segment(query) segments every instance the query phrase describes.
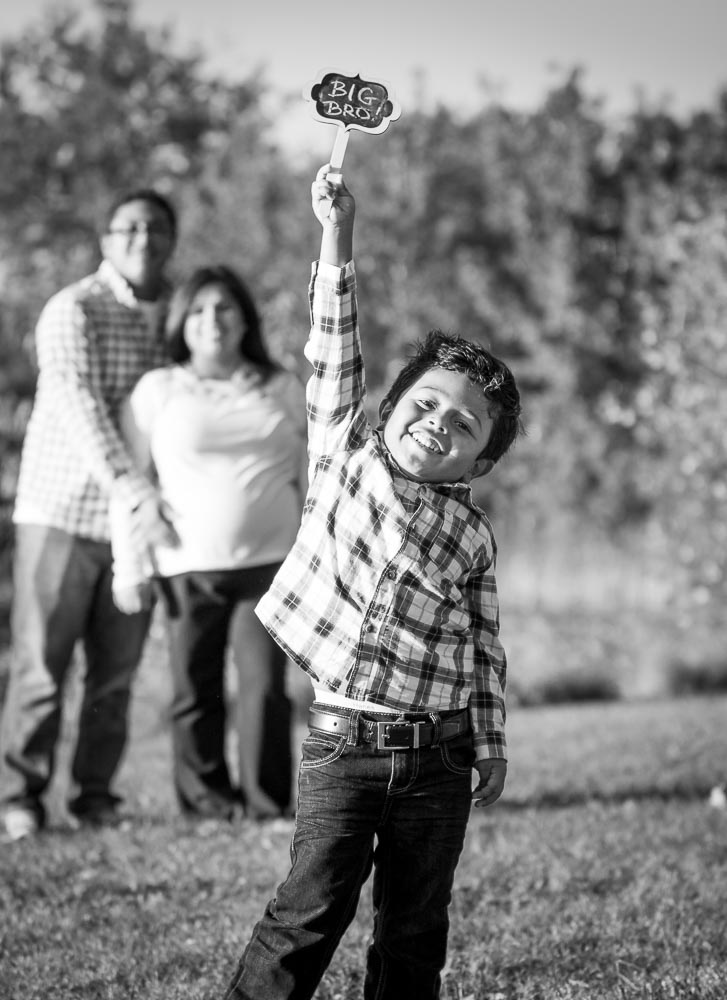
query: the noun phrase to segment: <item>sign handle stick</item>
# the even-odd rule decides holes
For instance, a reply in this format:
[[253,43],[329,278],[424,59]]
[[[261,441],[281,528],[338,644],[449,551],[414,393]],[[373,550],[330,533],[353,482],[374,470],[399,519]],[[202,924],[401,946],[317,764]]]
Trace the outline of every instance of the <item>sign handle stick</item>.
[[[331,168],[327,175],[327,179],[336,184],[340,183],[342,179],[342,169],[343,161],[348,142],[349,133],[347,129],[338,127],[336,136],[329,163]],[[329,206],[328,215],[334,203],[331,201]]]
[[[338,128],[330,160],[331,171],[327,177],[335,183],[339,183],[341,179],[341,174],[344,157],[348,142],[349,134],[348,130],[344,128]],[[333,178],[331,174],[337,175]]]

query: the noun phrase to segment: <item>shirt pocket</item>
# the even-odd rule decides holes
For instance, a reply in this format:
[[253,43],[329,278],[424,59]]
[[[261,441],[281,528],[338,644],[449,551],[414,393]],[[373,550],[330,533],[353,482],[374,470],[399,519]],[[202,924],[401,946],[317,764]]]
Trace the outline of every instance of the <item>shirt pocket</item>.
[[473,558],[474,554],[482,547],[475,531],[465,524],[447,524],[446,519],[437,534],[430,533],[427,545],[423,546],[419,554],[418,563],[422,587],[432,601],[438,604],[437,616],[441,620],[444,631],[462,635],[470,628],[471,622],[469,611],[465,604],[464,591],[475,568]]
[[453,531],[443,522],[439,531],[435,533],[430,529],[420,537],[419,551],[417,560],[421,574],[428,585],[432,587],[445,599],[450,599],[456,602],[461,601],[462,590],[471,569],[471,558],[466,549],[467,541],[460,532]]

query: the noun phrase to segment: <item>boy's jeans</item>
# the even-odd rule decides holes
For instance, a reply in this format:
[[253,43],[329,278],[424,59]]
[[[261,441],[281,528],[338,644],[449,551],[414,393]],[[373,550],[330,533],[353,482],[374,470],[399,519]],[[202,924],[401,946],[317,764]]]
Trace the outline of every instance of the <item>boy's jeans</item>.
[[473,751],[469,732],[435,747],[382,752],[369,744],[347,745],[345,737],[311,731],[303,743],[296,828],[291,847],[292,869],[256,926],[228,992],[226,1000],[304,1000],[313,994],[343,934],[355,914],[361,888],[374,865],[373,899],[374,917],[373,939],[368,951],[364,1000],[435,1000],[439,995],[441,970],[445,963],[448,928],[448,908],[455,869],[462,849],[471,802]]

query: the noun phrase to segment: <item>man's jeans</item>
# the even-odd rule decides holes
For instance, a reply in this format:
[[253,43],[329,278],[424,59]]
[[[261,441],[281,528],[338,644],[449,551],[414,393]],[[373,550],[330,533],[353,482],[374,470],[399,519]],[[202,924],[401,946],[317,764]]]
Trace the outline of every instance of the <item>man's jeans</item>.
[[83,639],[87,671],[71,774],[79,794],[71,808],[79,814],[116,801],[109,788],[120,761],[127,736],[127,714],[132,676],[140,658],[149,622],[149,614],[124,615],[114,607],[111,592],[111,550],[108,544],[80,538],[54,528],[25,524],[16,526],[15,540],[13,605],[11,623],[13,646],[9,682],[0,729],[1,801],[33,808],[42,821],[44,813],[40,798],[52,776],[61,720],[63,689],[77,639]]
[[446,958],[448,912],[455,869],[461,852],[471,804],[473,749],[469,732],[434,747],[383,752],[368,744],[348,745],[345,737],[311,731],[303,745],[296,826],[291,848],[292,869],[256,927],[228,991],[226,1000],[304,1000],[313,994],[343,934],[355,915],[361,888],[374,866],[373,898],[374,916],[373,939],[368,951],[364,996],[367,1000],[433,1000],[439,996],[440,974]]

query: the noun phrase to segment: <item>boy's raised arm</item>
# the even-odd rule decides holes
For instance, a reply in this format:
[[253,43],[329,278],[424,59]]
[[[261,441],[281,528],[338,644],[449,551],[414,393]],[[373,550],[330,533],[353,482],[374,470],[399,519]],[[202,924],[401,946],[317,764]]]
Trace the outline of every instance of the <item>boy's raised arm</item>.
[[355,211],[355,201],[339,174],[331,174],[333,180],[329,179],[330,165],[326,164],[319,169],[311,188],[313,210],[322,227],[320,261],[339,267],[345,266],[353,257],[353,235]]

